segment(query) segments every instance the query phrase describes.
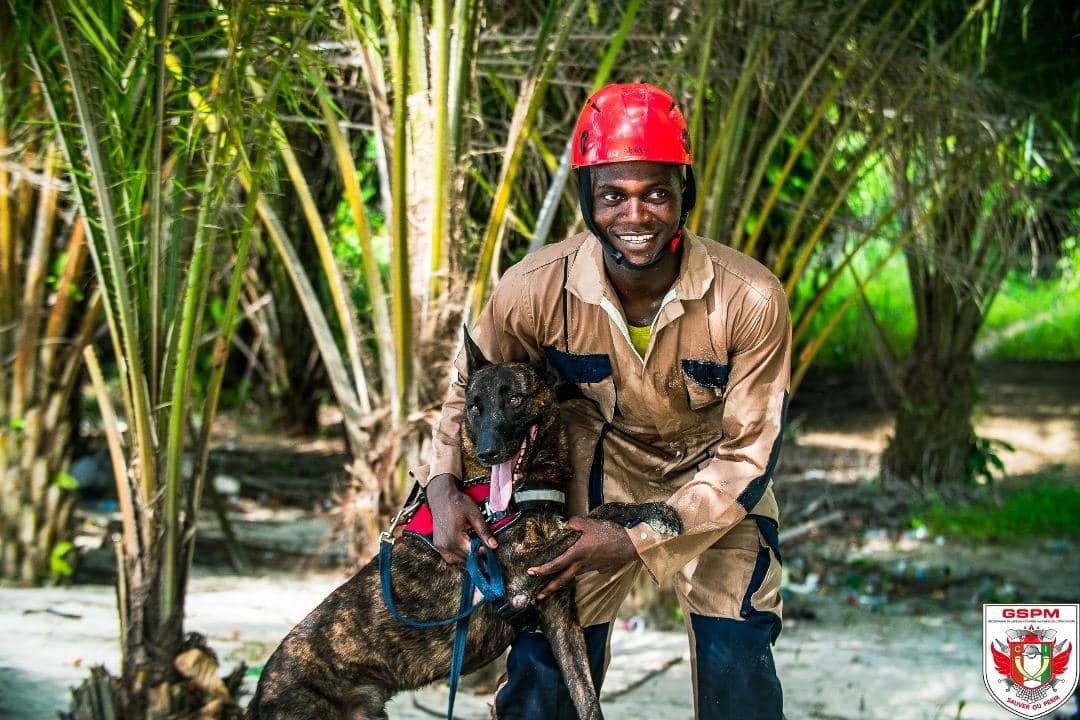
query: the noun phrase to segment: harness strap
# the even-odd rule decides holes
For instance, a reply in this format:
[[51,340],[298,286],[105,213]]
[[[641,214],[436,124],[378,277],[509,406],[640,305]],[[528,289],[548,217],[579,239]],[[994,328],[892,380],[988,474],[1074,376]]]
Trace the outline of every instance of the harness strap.
[[[452,644],[449,674],[449,691],[447,720],[453,720],[453,709],[458,685],[462,669],[470,615],[484,603],[489,601],[495,604],[501,616],[508,606],[505,596],[505,585],[500,566],[493,552],[479,553],[480,539],[475,537],[470,540],[469,552],[466,558],[466,571],[463,577],[458,612],[447,618],[428,621],[418,621],[403,616],[398,610],[393,600],[391,578],[392,541],[384,538],[380,544],[379,559],[380,582],[384,604],[396,621],[413,628],[431,628],[457,623]],[[470,605],[475,589],[480,591],[483,599]]]
[[[473,592],[472,581],[468,574],[463,578],[463,601],[460,605],[458,612],[447,618],[425,621],[418,621],[403,616],[398,610],[392,596],[391,565],[392,541],[385,539],[380,542],[379,561],[380,582],[383,601],[393,618],[404,625],[415,628],[426,628],[441,627],[466,618],[482,604],[486,599],[478,601],[475,605],[469,605]],[[464,594],[464,585],[469,585],[468,595]],[[470,551],[470,557],[474,554]]]

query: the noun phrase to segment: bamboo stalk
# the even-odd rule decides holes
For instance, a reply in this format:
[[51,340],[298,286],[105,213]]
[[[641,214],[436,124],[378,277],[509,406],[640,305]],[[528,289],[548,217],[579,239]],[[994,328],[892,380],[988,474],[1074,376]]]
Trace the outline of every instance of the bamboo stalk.
[[[469,295],[468,303],[470,318],[475,318],[479,313],[486,298],[494,253],[520,163],[524,145],[554,68],[568,37],[571,27],[583,4],[583,0],[572,0],[560,16],[554,38],[549,44],[545,40],[546,33],[542,28],[530,69],[521,86],[518,104],[515,108],[494,201],[488,219]],[[555,11],[555,1],[548,5],[549,18]]]
[[[11,196],[10,191],[11,175],[5,163],[0,163],[0,357],[6,357],[11,353],[13,346],[13,324],[16,314],[18,284],[16,270],[16,261],[15,234],[12,227]],[[4,421],[0,425],[6,425],[6,421],[10,416],[6,374],[0,371],[0,420]],[[0,124],[0,156],[6,156],[11,150],[8,145],[7,128]],[[5,93],[6,89],[0,87],[0,93]]]
[[[572,138],[565,144],[557,165],[552,171],[553,175],[540,209],[530,241],[528,252],[534,252],[546,243],[558,206],[559,198],[563,194],[569,175]],[[590,95],[606,83],[640,5],[640,0],[631,0],[624,9],[620,22],[600,61],[590,87]],[[569,206],[575,207],[575,199],[567,192]],[[534,128],[533,133],[538,135]]]
[[156,390],[160,374],[161,354],[161,265],[163,237],[162,196],[163,172],[163,143],[166,125],[165,116],[166,57],[168,53],[170,14],[170,1],[158,0],[154,20],[154,58],[155,67],[153,109],[154,115],[154,134],[150,153],[149,194],[149,224],[147,241],[149,254],[149,286],[147,298],[149,302],[149,370],[152,388],[150,401],[156,405],[159,399]]
[[370,229],[355,166],[348,142],[331,108],[321,93],[319,100],[327,132],[336,160],[344,191],[356,229],[365,281],[369,294],[373,312],[373,323],[384,395],[389,398],[394,416],[398,416],[400,399],[397,383],[395,351],[385,289],[375,258]]
[[[147,385],[142,380],[145,372],[131,289],[119,259],[125,256],[121,244],[111,197],[112,173],[102,153],[88,95],[83,86],[78,63],[63,23],[57,13],[53,0],[44,0],[60,48],[84,143],[83,148],[91,169],[89,181],[94,190],[95,206],[83,202],[82,212],[87,218],[96,209],[100,233],[89,232],[91,253],[98,274],[109,295],[115,295],[116,303],[107,308],[107,317],[117,319],[119,327],[114,327],[114,343],[127,364],[122,376],[136,379],[125,387],[125,395],[130,395],[130,409],[133,413],[140,481],[145,498],[152,497],[158,487],[154,466],[153,436]],[[98,240],[102,243],[101,252],[95,250]],[[74,158],[68,153],[68,163]]]
[[74,298],[77,277],[84,271],[87,258],[84,225],[79,219],[71,225],[64,266],[56,286],[56,299],[49,311],[43,336],[44,343],[41,349],[41,371],[46,376],[50,375],[56,355],[56,343],[60,341],[62,333],[68,322],[72,310],[76,305]]
[[212,137],[192,250],[189,277],[183,296],[175,365],[171,386],[167,395],[170,401],[165,452],[164,499],[164,537],[159,598],[160,607],[159,620],[163,625],[169,622],[178,607],[178,598],[182,600],[182,590],[177,582],[180,570],[178,564],[180,531],[179,502],[182,490],[181,485],[180,468],[184,445],[184,434],[195,355],[195,338],[200,305],[204,302],[208,289],[208,268],[214,243],[214,237],[208,232],[218,169],[217,155],[219,143],[215,132]]
[[[361,410],[365,414],[370,414],[371,408],[365,373],[361,361],[358,343],[358,333],[355,326],[355,310],[332,250],[328,236],[309,186],[297,159],[279,123],[271,119],[271,135],[287,170],[317,249],[338,319],[341,326],[353,382],[356,387]],[[258,85],[252,80],[253,87],[258,91]]]
[[[748,254],[752,253],[754,243],[747,242],[745,248],[742,241],[746,223],[756,199],[770,159],[780,141],[789,130],[792,117],[802,104],[802,99],[810,87],[812,82],[826,65],[833,49],[840,41],[847,39],[847,29],[861,13],[868,0],[859,0],[859,5],[845,13],[845,19],[839,28],[832,35],[825,48],[820,52],[792,97],[787,103],[781,116],[776,123],[774,131],[762,148],[758,152],[758,160],[747,183],[741,207],[732,230],[732,246]],[[815,112],[824,112],[828,102],[818,102]],[[763,226],[766,218],[760,213],[755,228]],[[833,86],[832,92],[838,90],[842,82],[838,80]]]
[[37,394],[34,381],[37,368],[38,344],[40,329],[40,310],[45,293],[45,280],[49,257],[58,196],[56,184],[52,182],[56,175],[60,158],[57,146],[51,142],[45,152],[42,173],[45,180],[38,194],[37,210],[29,254],[23,273],[24,278],[21,314],[21,338],[14,358],[11,412],[17,416],[21,415],[28,404],[35,402]]
[[[333,334],[319,305],[318,296],[304,272],[301,261],[287,235],[284,225],[262,195],[258,199],[257,211],[271,241],[293,283],[323,360],[335,396],[341,408],[350,451],[358,457],[365,445],[361,428],[362,417],[357,396],[340,353],[334,341]],[[251,186],[251,179],[241,175],[240,180],[247,190]]]
[[[195,451],[195,461],[192,473],[192,487],[189,493],[182,542],[187,574],[193,561],[198,512],[203,490],[205,486],[212,427],[216,415],[225,373],[227,357],[235,326],[240,294],[243,287],[258,198],[260,194],[258,187],[253,187],[247,198],[225,306],[225,313],[220,324],[220,333],[214,344],[211,375],[208,382],[203,407],[201,428]],[[242,571],[246,565],[244,554],[236,539],[219,495],[211,485],[212,504],[226,538],[226,544],[235,569]],[[261,151],[256,161],[256,167],[260,167],[266,154]]]
[[450,92],[449,61],[450,27],[447,0],[434,0],[432,4],[432,102],[433,106],[432,171],[432,202],[431,229],[429,243],[429,271],[428,302],[434,302],[442,292],[447,266],[447,244],[445,240],[448,224],[448,200],[451,179],[447,171],[449,163],[449,113],[448,100]]
[[[114,475],[122,527],[121,542],[117,544],[118,552],[122,551],[126,557],[133,559],[138,558],[140,546],[147,547],[150,538],[137,530],[135,502],[124,469],[127,465],[117,419],[93,345],[87,345],[82,353],[86,365],[102,419],[102,425]],[[121,613],[120,617],[125,618],[127,613]],[[120,571],[119,575],[123,577],[125,573]]]
[[[95,288],[83,309],[79,328],[68,342],[69,349],[64,359],[63,368],[52,378],[54,390],[48,403],[45,415],[45,431],[51,435],[59,425],[66,412],[78,378],[78,371],[82,363],[81,352],[90,342],[94,332],[99,327],[99,316],[102,306],[102,298],[100,290]],[[56,440],[49,440],[55,444]]]
[[399,394],[399,415],[394,418],[394,424],[400,427],[406,415],[410,413],[414,398],[412,351],[414,333],[410,292],[406,173],[407,167],[407,137],[406,133],[410,8],[410,0],[399,0],[396,15],[396,48],[391,44],[392,58],[391,69],[393,92],[393,137],[391,167],[391,194],[392,198],[390,280],[391,315],[396,359],[397,387]]
[[479,3],[475,0],[455,0],[453,14],[448,85],[448,107],[453,111],[448,114],[448,130],[449,156],[453,165],[459,165],[462,160],[461,148],[463,131],[462,119],[467,109],[467,99],[470,76],[467,66],[473,49],[475,37],[475,29],[478,24]]

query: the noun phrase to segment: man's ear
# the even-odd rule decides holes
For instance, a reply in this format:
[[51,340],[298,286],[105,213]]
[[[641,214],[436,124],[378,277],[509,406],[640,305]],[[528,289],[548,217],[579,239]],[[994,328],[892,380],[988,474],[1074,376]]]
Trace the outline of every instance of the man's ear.
[[492,364],[484,356],[481,350],[472,339],[467,325],[463,327],[464,343],[467,361],[467,371],[470,378],[473,373],[483,367]]

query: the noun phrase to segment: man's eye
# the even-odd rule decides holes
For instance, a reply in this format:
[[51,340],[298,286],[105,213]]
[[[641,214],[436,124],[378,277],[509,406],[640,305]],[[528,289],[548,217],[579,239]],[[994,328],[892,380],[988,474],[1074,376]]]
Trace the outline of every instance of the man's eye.
[[666,190],[655,190],[649,196],[655,201],[661,201],[659,202],[667,201],[671,197],[671,193]]
[[617,202],[621,199],[619,194],[611,192],[601,193],[600,198],[604,203],[613,203]]

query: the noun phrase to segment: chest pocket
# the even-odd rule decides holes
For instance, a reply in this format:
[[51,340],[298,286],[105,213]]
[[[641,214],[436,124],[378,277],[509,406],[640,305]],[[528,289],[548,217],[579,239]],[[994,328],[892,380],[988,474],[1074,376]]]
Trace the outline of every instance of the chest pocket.
[[723,402],[729,373],[728,366],[717,361],[694,359],[682,359],[680,364],[686,379],[686,385],[689,407],[693,410],[698,411],[712,408]]
[[551,345],[546,345],[543,349],[550,365],[556,369],[564,381],[580,390],[581,394],[596,403],[607,420],[611,421],[616,403],[616,394],[612,372],[610,357],[604,353],[584,354],[572,353],[561,351]]

